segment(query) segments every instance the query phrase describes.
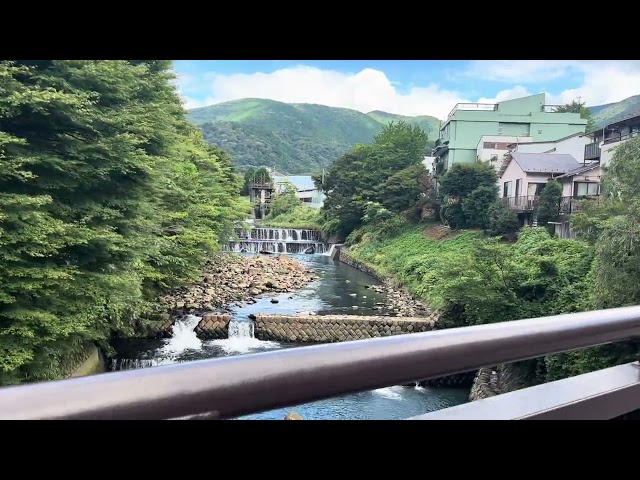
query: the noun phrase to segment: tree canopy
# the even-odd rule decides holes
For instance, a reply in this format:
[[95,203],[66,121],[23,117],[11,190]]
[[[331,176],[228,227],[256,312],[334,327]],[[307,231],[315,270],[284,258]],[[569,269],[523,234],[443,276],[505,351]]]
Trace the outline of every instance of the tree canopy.
[[207,146],[199,132],[185,120],[183,106],[172,82],[171,62],[160,60],[77,60],[5,61],[0,61],[0,285],[0,384],[57,377],[64,359],[86,341],[105,341],[114,333],[130,334],[139,318],[153,313],[158,293],[193,277],[208,254],[218,248],[220,237],[230,232],[232,221],[243,214],[236,201],[241,179],[232,172],[230,156],[218,148]]
[[[338,159],[324,178],[323,184],[316,175],[315,182],[320,184],[327,196],[323,208],[326,230],[345,236],[362,225],[366,210],[371,211],[370,202],[387,205],[393,214],[398,214],[417,205],[420,199],[420,185],[424,184],[424,176],[426,172],[422,164],[428,139],[428,135],[419,127],[402,122],[391,123],[383,128],[370,145],[357,145]],[[408,190],[398,197],[400,185],[404,185]]]
[[582,119],[586,119],[587,123],[585,131],[589,133],[595,130],[596,126],[595,122],[592,118],[591,110],[587,107],[585,102],[581,102],[578,98],[578,100],[574,100],[570,103],[563,105],[557,107],[555,111],[558,113],[579,113]]

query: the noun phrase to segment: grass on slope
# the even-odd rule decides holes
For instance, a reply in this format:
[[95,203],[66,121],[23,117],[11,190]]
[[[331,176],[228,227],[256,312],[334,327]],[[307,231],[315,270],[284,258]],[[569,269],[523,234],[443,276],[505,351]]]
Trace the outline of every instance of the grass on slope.
[[481,232],[465,231],[444,239],[436,240],[430,238],[426,235],[424,226],[418,226],[409,229],[391,238],[371,241],[351,247],[354,257],[370,266],[380,275],[396,278],[413,293],[423,299],[433,308],[439,308],[443,302],[433,291],[433,287],[439,280],[437,272],[455,259],[461,261],[470,256],[473,248],[482,238]]
[[301,205],[289,212],[284,213],[273,218],[269,218],[262,222],[266,226],[282,228],[317,229],[320,229],[320,224],[319,220],[320,214],[320,210]]

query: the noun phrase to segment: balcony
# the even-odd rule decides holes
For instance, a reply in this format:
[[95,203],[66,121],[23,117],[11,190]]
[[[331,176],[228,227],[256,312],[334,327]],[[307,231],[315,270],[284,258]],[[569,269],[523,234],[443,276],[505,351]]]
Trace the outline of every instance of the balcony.
[[[569,314],[468,327],[279,350],[270,352],[215,359],[9,387],[0,388],[0,419],[59,419],[145,420],[164,419],[226,419],[333,397],[480,369],[588,347],[635,339],[640,336],[640,306]],[[458,419],[613,419],[637,410],[640,406],[640,366],[635,362],[512,392],[415,417],[413,420]]]
[[640,131],[633,131],[628,134],[615,136],[604,140],[604,144],[608,144],[620,142],[625,141],[638,136],[639,134],[640,136]]
[[585,145],[585,149],[584,160],[599,160],[601,153],[599,142],[595,142]]
[[450,113],[448,114],[447,119],[454,115],[458,110],[465,111],[495,111],[499,108],[497,104],[472,103],[457,103],[454,107]]
[[539,196],[534,195],[527,196],[502,197],[502,201],[510,208],[517,211],[530,211],[534,209],[537,205]]
[[602,197],[599,195],[592,195],[594,196],[572,197],[562,197],[560,207],[560,213],[569,215],[570,214],[578,212],[583,208],[581,204],[583,201],[588,200],[592,201],[598,204],[602,201]]

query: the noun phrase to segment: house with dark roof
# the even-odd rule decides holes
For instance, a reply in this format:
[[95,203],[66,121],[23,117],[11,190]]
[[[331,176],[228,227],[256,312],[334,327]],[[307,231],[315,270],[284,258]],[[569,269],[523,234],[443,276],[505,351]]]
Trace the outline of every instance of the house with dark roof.
[[602,172],[598,163],[585,164],[577,161],[571,154],[543,153],[525,153],[517,151],[512,151],[507,154],[504,162],[499,172],[500,181],[500,195],[510,207],[520,212],[530,212],[535,208],[539,196],[549,180],[555,179],[563,183],[563,200],[570,206],[574,204],[573,199],[599,195]]
[[544,153],[567,154],[572,155],[579,163],[584,163],[585,146],[593,141],[583,133],[579,132],[553,140],[542,141],[520,142],[510,145],[510,150],[525,153]]
[[605,166],[611,159],[617,146],[639,135],[640,135],[640,106],[639,108],[620,119],[586,135],[590,138],[591,142],[585,146],[585,160],[590,161],[599,161],[601,165]]

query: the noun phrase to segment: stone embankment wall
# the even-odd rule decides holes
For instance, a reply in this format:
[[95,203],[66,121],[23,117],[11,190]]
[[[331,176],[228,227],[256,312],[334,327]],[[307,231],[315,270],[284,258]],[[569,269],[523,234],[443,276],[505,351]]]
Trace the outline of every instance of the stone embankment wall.
[[194,330],[198,338],[206,340],[213,339],[224,339],[228,338],[228,329],[231,318],[231,314],[212,314],[205,314],[202,319],[195,328]]
[[386,278],[384,278],[379,275],[370,267],[363,263],[356,260],[351,253],[347,247],[341,246],[340,245],[339,250],[338,260],[371,276],[379,281],[384,282]]
[[262,340],[308,343],[327,343],[358,340],[395,335],[429,331],[435,329],[435,322],[427,318],[409,318],[344,315],[319,316],[303,315],[256,315],[255,320],[255,337]]
[[526,386],[521,374],[513,364],[501,365],[495,368],[483,368],[478,371],[474,380],[468,400],[473,401],[483,399],[521,389]]
[[66,362],[64,378],[70,378],[91,375],[104,372],[106,368],[104,357],[100,349],[94,344],[88,344]]

